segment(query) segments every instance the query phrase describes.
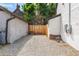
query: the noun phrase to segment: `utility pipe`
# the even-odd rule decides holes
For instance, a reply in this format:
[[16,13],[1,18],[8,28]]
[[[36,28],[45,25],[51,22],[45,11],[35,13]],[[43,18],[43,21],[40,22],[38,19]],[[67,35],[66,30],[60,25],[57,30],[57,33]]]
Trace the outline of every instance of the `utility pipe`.
[[72,31],[71,20],[71,3],[69,3],[69,32],[71,35]]

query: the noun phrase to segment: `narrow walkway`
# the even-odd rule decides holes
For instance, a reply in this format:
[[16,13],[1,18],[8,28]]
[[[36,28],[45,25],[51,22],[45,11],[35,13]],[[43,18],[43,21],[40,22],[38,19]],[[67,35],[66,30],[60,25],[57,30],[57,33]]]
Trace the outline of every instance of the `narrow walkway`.
[[40,35],[30,36],[32,35],[25,37],[19,40],[12,44],[9,44],[4,46],[0,46],[0,55],[5,55],[3,56],[8,55],[8,56],[10,55],[17,56],[15,55],[29,56],[66,56],[79,55],[79,52],[74,49],[65,43],[57,43],[56,41],[48,39],[47,37],[42,35]]

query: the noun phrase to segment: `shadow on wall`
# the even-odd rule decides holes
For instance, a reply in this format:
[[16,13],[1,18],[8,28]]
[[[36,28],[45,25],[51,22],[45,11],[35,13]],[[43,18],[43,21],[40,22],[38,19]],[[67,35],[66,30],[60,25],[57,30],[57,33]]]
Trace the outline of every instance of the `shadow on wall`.
[[0,44],[2,44],[2,45],[6,43],[5,36],[5,31],[0,31]]
[[12,55],[15,56],[19,54],[19,53],[27,43],[30,39],[31,41],[32,36],[30,35],[31,36],[27,35],[29,36],[25,36],[20,39],[16,41],[12,44],[8,44],[3,46],[0,48],[0,52],[5,52],[1,54],[5,55],[10,55],[8,56]]

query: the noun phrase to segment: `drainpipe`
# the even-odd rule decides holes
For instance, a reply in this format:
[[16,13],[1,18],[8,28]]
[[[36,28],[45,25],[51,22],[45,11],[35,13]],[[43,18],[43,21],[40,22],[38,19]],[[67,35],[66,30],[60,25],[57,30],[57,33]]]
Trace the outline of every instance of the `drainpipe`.
[[65,24],[65,27],[66,33],[71,34],[72,32],[71,20],[71,3],[69,3],[69,19],[68,24]]
[[72,32],[71,20],[71,3],[69,3],[69,34],[73,33]]
[[8,22],[14,18],[16,17],[13,17],[9,19],[6,21],[6,28],[5,39],[6,43],[4,44],[8,44],[8,39],[7,41],[8,35]]
[[71,24],[71,4],[69,2],[69,27]]

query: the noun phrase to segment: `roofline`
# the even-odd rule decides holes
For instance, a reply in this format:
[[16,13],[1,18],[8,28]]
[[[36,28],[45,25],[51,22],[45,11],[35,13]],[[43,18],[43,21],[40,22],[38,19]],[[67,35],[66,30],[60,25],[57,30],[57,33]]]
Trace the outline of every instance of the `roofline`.
[[[7,12],[11,15],[25,22],[27,22],[23,20],[23,18],[10,11],[8,10],[4,7],[0,6],[0,7],[4,8],[0,10],[3,11]],[[6,10],[3,10],[4,9]]]
[[17,15],[13,13],[11,14],[16,18],[17,18],[22,21],[27,23],[24,19]]
[[12,12],[5,8],[6,7],[0,6],[1,7],[4,9],[0,9],[2,11],[9,12],[7,13],[12,14]]
[[49,18],[49,20],[57,17],[61,16],[61,14],[58,14],[54,16]]

